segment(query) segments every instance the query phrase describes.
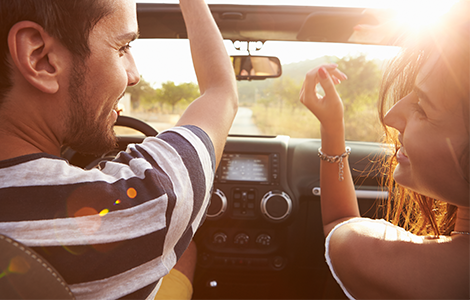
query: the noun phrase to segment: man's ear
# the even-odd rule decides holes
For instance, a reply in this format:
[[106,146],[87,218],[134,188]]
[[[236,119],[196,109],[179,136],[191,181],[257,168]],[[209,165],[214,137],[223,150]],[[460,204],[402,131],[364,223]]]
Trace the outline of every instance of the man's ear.
[[70,55],[63,45],[56,39],[52,37],[38,24],[30,21],[22,21],[15,24],[10,30],[8,37],[8,44],[11,57],[18,70],[27,81],[33,86],[42,92],[51,94],[56,93],[59,89],[59,76],[64,70],[63,65],[66,61],[64,56]]

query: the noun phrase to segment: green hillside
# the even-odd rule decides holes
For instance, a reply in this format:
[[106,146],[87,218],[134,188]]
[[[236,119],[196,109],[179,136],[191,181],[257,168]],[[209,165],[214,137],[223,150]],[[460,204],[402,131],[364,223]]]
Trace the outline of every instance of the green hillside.
[[[294,82],[299,83],[303,81],[306,74],[309,70],[321,64],[328,63],[335,63],[339,58],[332,56],[325,56],[312,60],[307,60],[295,63],[287,64],[282,66],[282,73],[281,80],[287,77],[291,78]],[[264,91],[273,84],[273,81],[281,79],[266,79],[267,80],[253,81],[237,81],[238,87],[240,103],[245,104],[251,104],[255,102],[257,98],[264,94]]]

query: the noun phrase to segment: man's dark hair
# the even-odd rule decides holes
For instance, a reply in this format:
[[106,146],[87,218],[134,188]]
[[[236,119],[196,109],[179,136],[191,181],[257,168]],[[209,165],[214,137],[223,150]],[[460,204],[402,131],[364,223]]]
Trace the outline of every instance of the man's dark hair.
[[6,94],[12,86],[11,75],[11,69],[7,59],[9,52],[7,40],[10,29],[17,23],[21,21],[31,21],[36,23],[43,27],[46,32],[51,36],[58,39],[75,57],[82,59],[86,59],[90,53],[88,39],[90,32],[97,22],[112,12],[112,8],[108,1],[101,0],[0,0],[0,106]]

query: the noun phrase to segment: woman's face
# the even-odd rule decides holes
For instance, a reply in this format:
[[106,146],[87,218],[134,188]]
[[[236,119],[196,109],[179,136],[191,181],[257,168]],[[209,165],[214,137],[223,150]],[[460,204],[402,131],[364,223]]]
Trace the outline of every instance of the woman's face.
[[453,82],[440,69],[435,67],[439,58],[436,54],[424,65],[417,78],[413,92],[401,99],[389,110],[384,119],[385,124],[398,130],[399,134],[400,149],[397,154],[398,165],[394,173],[394,179],[401,185],[421,194],[460,206],[469,207],[469,185],[464,176],[460,161],[468,146],[469,140],[466,123],[468,123],[463,112],[463,100],[449,82]]

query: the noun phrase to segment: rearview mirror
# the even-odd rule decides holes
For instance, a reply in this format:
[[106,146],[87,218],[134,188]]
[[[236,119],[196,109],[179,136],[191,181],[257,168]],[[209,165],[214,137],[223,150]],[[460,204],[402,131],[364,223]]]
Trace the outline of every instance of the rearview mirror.
[[268,78],[276,78],[281,76],[282,70],[280,61],[277,57],[261,56],[253,56],[231,56],[231,58],[237,81],[238,80],[262,80]]

